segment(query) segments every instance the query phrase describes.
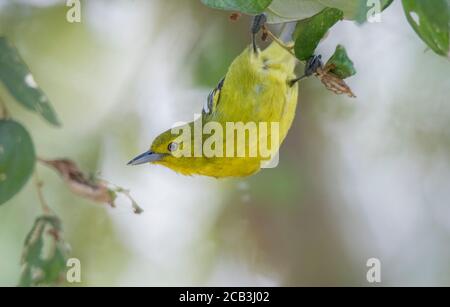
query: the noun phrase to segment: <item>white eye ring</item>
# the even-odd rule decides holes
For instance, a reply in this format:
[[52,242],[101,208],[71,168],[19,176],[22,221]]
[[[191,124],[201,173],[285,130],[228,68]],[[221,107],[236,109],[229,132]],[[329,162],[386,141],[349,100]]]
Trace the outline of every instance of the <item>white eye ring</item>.
[[173,152],[177,150],[178,148],[178,144],[174,142],[173,142],[169,144],[168,147],[169,152]]

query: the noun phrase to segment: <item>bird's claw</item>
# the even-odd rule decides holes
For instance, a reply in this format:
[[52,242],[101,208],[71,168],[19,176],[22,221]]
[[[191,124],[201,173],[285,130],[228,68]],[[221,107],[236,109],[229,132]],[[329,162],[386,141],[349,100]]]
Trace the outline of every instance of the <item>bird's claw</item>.
[[267,21],[267,15],[264,13],[257,15],[253,18],[253,21],[251,27],[253,49],[256,54],[258,51],[258,50],[256,42],[256,36],[261,30]]
[[305,68],[304,75],[289,82],[290,86],[292,86],[296,83],[303,79],[311,76],[317,72],[320,68],[323,68],[322,56],[320,55],[312,55],[307,61],[305,65]]
[[305,66],[305,76],[309,77],[310,76],[317,72],[318,69],[323,67],[322,56],[320,55],[314,55],[308,59]]

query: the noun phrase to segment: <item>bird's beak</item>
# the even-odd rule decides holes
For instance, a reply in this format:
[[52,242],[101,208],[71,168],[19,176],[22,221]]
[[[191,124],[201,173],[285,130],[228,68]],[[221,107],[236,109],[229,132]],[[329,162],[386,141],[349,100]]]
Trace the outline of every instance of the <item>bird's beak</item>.
[[128,165],[138,165],[160,161],[164,156],[164,154],[160,154],[149,151],[146,152],[136,157],[129,162]]

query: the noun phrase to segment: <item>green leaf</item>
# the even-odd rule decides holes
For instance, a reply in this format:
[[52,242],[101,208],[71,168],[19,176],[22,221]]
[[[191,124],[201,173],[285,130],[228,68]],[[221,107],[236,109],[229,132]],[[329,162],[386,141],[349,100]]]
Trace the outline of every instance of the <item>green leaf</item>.
[[315,15],[324,9],[327,8],[316,0],[273,0],[270,6],[265,11],[267,15],[268,19],[267,23],[280,23],[301,20]]
[[22,105],[28,109],[39,114],[50,123],[56,126],[60,125],[58,118],[46,95],[37,85],[32,74],[15,47],[4,37],[0,37],[0,80],[5,86],[13,97]]
[[340,10],[343,12],[346,19],[354,19],[357,13],[359,8],[362,3],[365,5],[367,1],[365,0],[318,0],[320,3],[327,7],[335,8]]
[[337,9],[331,8],[327,8],[318,14],[310,18],[298,22],[294,35],[296,39],[295,44],[295,53],[298,58],[303,61],[309,59],[314,53],[318,45],[329,29],[339,21],[343,19],[343,12]]
[[417,33],[422,39],[432,50],[438,54],[446,57],[450,57],[450,44],[449,40],[450,26],[450,0],[417,1],[409,0],[403,0],[403,5],[408,21]]
[[55,216],[44,215],[36,219],[34,225],[26,238],[21,262],[23,267],[21,277],[18,285],[23,287],[38,286],[51,286],[59,284],[63,280],[66,269],[66,262],[68,254],[68,245],[63,241],[62,236],[61,221]]
[[354,67],[354,63],[352,61],[348,56],[346,50],[342,45],[338,45],[334,54],[329,60],[326,65],[327,66],[331,65],[335,68],[329,71],[342,79],[345,79],[356,74],[356,71]]
[[243,13],[252,14],[257,14],[261,13],[271,4],[272,0],[202,0],[202,3],[212,8],[225,10],[238,11]]
[[0,205],[12,198],[15,194],[19,192],[26,183],[33,171],[36,159],[35,152],[32,140],[29,134],[21,124],[10,120],[0,120]]

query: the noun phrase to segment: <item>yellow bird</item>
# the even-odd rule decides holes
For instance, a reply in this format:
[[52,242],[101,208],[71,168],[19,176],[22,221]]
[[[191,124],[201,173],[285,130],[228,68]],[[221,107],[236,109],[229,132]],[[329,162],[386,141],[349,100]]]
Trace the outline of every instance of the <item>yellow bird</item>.
[[[191,123],[178,127],[178,133],[174,133],[173,129],[168,130],[160,135],[153,141],[150,150],[138,156],[129,162],[129,166],[148,163],[162,165],[184,175],[199,175],[219,178],[248,176],[260,171],[262,163],[268,160],[267,155],[263,155],[260,147],[261,143],[265,143],[272,154],[278,151],[290,128],[295,116],[298,98],[298,80],[294,72],[297,61],[288,47],[279,40],[275,41],[263,51],[259,50],[255,42],[255,36],[265,21],[263,15],[255,17],[252,28],[253,40],[253,45],[245,49],[231,64],[225,77],[211,93],[201,115]],[[209,142],[210,147],[217,155],[196,154],[198,143],[205,144],[213,132],[222,133],[222,137],[216,137],[214,142]],[[206,127],[212,123],[216,123],[215,128],[203,133],[198,138],[192,132],[198,127]],[[245,137],[236,136],[236,130],[226,128],[240,123],[249,129],[244,131]],[[252,139],[249,127],[255,127],[260,128],[264,122],[267,126],[266,130],[261,128],[258,132],[256,139]],[[180,143],[180,131],[192,133]],[[277,123],[277,129],[271,129],[273,123]],[[250,152],[257,153],[250,156]],[[254,122],[253,126],[247,124]]]

